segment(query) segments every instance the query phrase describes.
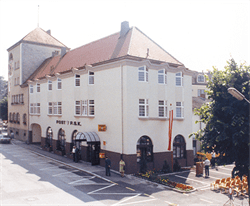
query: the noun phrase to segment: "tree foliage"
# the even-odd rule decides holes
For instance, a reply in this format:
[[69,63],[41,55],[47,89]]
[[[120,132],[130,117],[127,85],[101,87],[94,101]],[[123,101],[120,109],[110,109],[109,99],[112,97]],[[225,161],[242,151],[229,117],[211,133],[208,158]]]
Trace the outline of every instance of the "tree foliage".
[[214,149],[216,152],[221,154],[219,159],[222,164],[235,162],[236,168],[240,171],[240,175],[244,174],[248,174],[249,154],[249,149],[248,145],[249,139],[249,109],[250,105],[245,100],[241,101],[238,100],[228,93],[227,89],[230,87],[234,87],[244,95],[249,100],[250,72],[250,67],[242,63],[239,67],[235,61],[232,59],[227,62],[228,64],[222,72],[215,68],[212,73],[212,79],[208,81],[208,88],[207,92],[210,103],[203,105],[200,109],[196,109],[196,114],[199,115],[201,120],[199,120],[205,124],[205,128],[193,134],[203,143],[203,148],[207,151]]
[[4,120],[8,120],[8,101],[6,96],[5,98],[0,101],[0,119]]

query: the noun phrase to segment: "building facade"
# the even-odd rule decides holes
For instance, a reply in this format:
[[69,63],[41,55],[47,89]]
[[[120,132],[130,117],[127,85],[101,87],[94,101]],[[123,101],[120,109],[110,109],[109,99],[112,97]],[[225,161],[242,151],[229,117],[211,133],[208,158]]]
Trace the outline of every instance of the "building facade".
[[[181,166],[193,166],[193,139],[188,137],[192,130],[192,78],[193,72],[189,70],[182,64],[149,38],[136,27],[129,28],[128,22],[123,22],[119,32],[73,50],[46,58],[24,84],[29,94],[29,129],[31,136],[30,142],[41,142],[41,146],[46,150],[70,157],[73,144],[80,148],[80,158],[93,164],[104,165],[103,154],[111,159],[113,169],[117,170],[121,155],[126,163],[126,173],[134,173],[140,170],[142,161],[146,163],[148,169],[161,169],[166,159],[170,166],[176,158]],[[169,138],[170,122],[169,111],[173,110],[173,122],[171,139]]]

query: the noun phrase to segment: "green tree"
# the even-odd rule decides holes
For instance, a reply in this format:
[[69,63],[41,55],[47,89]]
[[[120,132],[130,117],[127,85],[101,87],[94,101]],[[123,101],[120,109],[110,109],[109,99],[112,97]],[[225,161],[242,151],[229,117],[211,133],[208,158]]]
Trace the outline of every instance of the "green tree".
[[203,105],[200,109],[196,109],[196,114],[200,116],[202,122],[206,125],[204,129],[198,131],[194,134],[202,143],[205,151],[210,151],[213,149],[220,154],[219,160],[221,164],[231,163],[235,162],[236,167],[235,171],[239,171],[238,175],[242,176],[244,174],[248,175],[249,157],[249,149],[248,145],[249,137],[249,104],[245,101],[239,101],[226,91],[230,87],[234,87],[249,99],[250,73],[250,67],[242,63],[239,67],[235,61],[232,59],[227,62],[228,64],[222,72],[215,68],[212,73],[212,79],[208,81],[208,88],[207,92],[210,103]]
[[8,120],[8,101],[6,96],[5,98],[0,101],[0,118],[3,120]]

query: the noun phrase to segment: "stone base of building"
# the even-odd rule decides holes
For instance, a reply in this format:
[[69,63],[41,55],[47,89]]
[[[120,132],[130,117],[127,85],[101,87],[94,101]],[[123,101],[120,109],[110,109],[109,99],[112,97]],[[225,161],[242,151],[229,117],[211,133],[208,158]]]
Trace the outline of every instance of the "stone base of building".
[[28,136],[29,132],[27,130],[19,129],[12,127],[8,127],[8,134],[10,135],[11,132],[15,133],[14,134],[14,138],[18,140],[25,141],[29,140],[28,139]]
[[[160,170],[163,168],[164,162],[166,159],[168,165],[173,169],[173,166],[175,159],[171,158],[173,157],[173,153],[172,151],[169,151],[165,152],[153,153],[153,162],[148,162],[147,165],[147,170],[154,170],[152,169]],[[126,164],[125,174],[132,174],[136,173],[140,171],[140,164],[137,160],[137,155],[135,154],[123,154],[123,158]],[[46,143],[45,138],[41,137],[41,145],[44,150],[51,151],[52,151],[56,154],[61,155],[65,155],[69,158],[73,158],[71,151],[72,151],[73,144],[67,142],[66,144],[64,153],[61,152],[63,151],[58,151],[56,148],[57,144],[57,140],[53,140],[52,145],[52,149],[49,149],[45,147]],[[100,150],[100,153],[104,153],[106,157],[107,155],[111,161],[111,169],[118,171],[119,171],[119,162],[121,158],[121,154],[116,152],[108,151],[104,150]],[[183,167],[192,166],[194,163],[193,150],[187,150],[186,153],[186,158],[178,158],[177,160],[181,167]],[[91,162],[91,159],[88,148],[87,146],[81,146],[80,154],[79,158],[84,161],[89,162]],[[99,164],[104,167],[105,165],[105,158],[100,158],[99,160]]]

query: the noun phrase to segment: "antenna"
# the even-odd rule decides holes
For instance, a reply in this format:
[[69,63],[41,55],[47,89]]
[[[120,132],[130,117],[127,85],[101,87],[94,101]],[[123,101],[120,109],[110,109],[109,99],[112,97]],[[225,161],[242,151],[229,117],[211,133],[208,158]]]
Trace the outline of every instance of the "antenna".
[[38,20],[37,25],[39,28],[39,4],[38,7]]

